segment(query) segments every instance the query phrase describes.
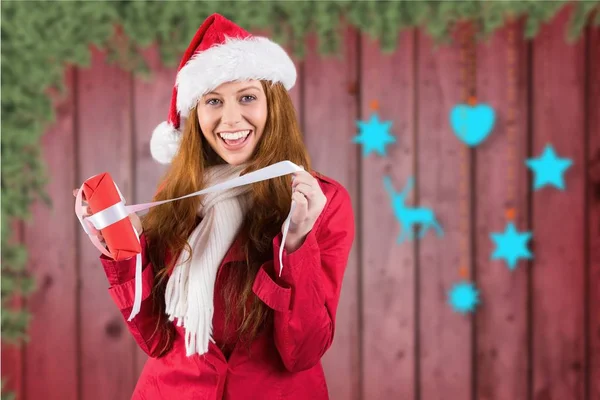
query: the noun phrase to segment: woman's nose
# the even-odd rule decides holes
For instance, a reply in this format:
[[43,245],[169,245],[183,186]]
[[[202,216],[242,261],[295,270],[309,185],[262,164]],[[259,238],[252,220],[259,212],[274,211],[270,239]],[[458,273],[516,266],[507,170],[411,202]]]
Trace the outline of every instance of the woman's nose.
[[238,105],[229,103],[224,105],[223,109],[223,113],[222,120],[223,124],[233,127],[237,125],[242,119],[240,110]]

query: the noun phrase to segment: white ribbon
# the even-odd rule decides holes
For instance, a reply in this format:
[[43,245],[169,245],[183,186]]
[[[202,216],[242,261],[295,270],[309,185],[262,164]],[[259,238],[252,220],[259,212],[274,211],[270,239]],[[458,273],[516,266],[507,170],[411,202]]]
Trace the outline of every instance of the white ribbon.
[[[177,198],[155,202],[132,205],[127,205],[116,183],[115,186],[120,196],[121,201],[89,217],[83,217],[82,204],[82,185],[77,195],[75,205],[75,212],[84,230],[88,235],[92,243],[106,256],[112,258],[110,252],[102,245],[97,237],[98,231],[103,229],[127,217],[131,213],[143,211],[155,206],[186,198],[205,194],[229,189],[286,175],[303,170],[304,169],[289,161],[283,161],[212,186],[208,188]],[[134,303],[128,321],[132,320],[140,311],[142,294],[142,276],[141,253],[137,253],[136,258],[135,285]],[[296,204],[292,199],[290,211],[284,222],[282,236],[282,241],[279,251],[279,276],[281,276],[283,265],[282,261],[285,242],[289,228],[291,216]],[[136,237],[139,243],[139,234],[135,228]]]

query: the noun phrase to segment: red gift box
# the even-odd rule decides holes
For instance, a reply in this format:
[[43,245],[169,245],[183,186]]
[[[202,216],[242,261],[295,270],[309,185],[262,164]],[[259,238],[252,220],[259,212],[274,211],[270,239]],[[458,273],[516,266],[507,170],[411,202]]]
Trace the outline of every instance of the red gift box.
[[[130,219],[126,217],[102,229],[101,232],[104,238],[107,248],[114,260],[123,260],[134,256],[141,253],[141,246]],[[112,178],[109,173],[102,173],[86,180],[83,185],[83,194],[91,209],[93,215],[110,207],[122,201],[120,194]]]

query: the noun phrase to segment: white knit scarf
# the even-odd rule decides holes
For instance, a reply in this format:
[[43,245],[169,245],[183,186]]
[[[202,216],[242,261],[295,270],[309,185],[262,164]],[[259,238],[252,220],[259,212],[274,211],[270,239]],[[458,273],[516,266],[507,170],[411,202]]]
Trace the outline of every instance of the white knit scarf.
[[[250,184],[214,193],[204,195],[197,213],[203,219],[187,239],[193,251],[191,259],[185,249],[181,252],[171,276],[168,281],[165,294],[166,310],[170,320],[178,319],[177,325],[185,328],[186,356],[196,353],[203,354],[208,351],[209,342],[212,338],[212,322],[214,310],[213,300],[214,288],[218,269],[224,257],[231,246],[241,226],[247,207],[245,194],[250,190]],[[209,187],[238,176],[245,166],[220,165],[206,169],[205,187]]]

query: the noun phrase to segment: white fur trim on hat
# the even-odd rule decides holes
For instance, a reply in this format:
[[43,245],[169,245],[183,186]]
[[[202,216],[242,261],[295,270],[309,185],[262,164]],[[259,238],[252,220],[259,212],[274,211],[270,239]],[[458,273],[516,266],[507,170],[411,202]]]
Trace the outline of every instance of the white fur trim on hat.
[[251,37],[244,39],[237,39],[227,38],[224,44],[213,46],[193,56],[188,63],[181,68],[177,75],[176,83],[177,87],[177,110],[182,117],[187,117],[190,111],[202,96],[225,82],[255,79],[282,83],[287,90],[291,89],[294,85],[296,80],[296,69],[294,63],[282,47],[266,38],[260,37]]
[[150,142],[150,148],[152,157],[158,162],[162,164],[169,164],[178,151],[181,138],[181,133],[169,123],[165,121],[158,125],[153,131]]

